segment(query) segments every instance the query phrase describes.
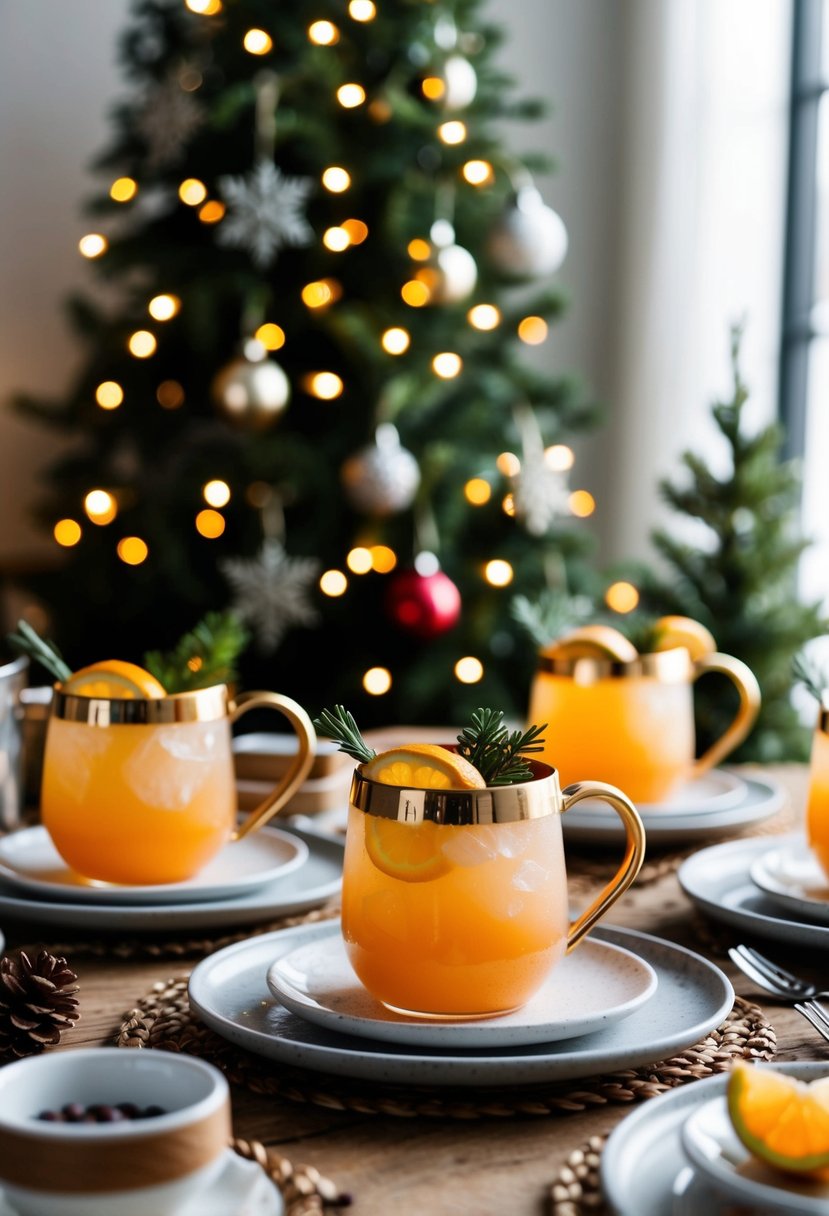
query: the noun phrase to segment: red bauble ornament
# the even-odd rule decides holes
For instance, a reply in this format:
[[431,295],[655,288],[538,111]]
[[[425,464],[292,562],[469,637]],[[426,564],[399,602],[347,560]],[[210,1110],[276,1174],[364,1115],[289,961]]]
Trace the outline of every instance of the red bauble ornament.
[[461,597],[458,588],[446,574],[439,570],[433,573],[422,575],[415,570],[406,570],[395,576],[388,586],[387,609],[392,620],[401,629],[423,639],[431,639],[451,629],[458,621],[461,609]]

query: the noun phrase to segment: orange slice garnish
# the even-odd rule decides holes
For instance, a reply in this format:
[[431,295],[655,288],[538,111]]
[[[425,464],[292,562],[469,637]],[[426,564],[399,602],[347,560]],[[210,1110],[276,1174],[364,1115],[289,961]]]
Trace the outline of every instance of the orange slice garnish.
[[362,766],[363,775],[382,784],[421,789],[468,789],[485,788],[485,781],[479,771],[462,756],[437,744],[421,743],[412,743],[383,751]]
[[807,1083],[785,1074],[738,1062],[730,1074],[727,1092],[728,1111],[737,1135],[752,1154],[777,1169],[791,1173],[829,1180],[829,1077]]
[[567,660],[582,658],[595,658],[621,662],[633,662],[638,656],[638,652],[632,642],[620,632],[611,626],[600,624],[588,624],[579,627],[553,641],[542,649],[542,653],[549,658]]
[[702,624],[692,618],[678,615],[670,615],[660,618],[655,624],[654,629],[656,636],[655,651],[661,651],[683,647],[688,650],[692,660],[696,661],[706,655],[715,653],[717,648],[716,642],[710,631]]
[[74,672],[62,685],[62,690],[71,695],[120,699],[156,699],[164,697],[166,693],[160,682],[149,672],[134,663],[118,660],[109,660],[96,663]]
[[438,825],[429,819],[417,824],[407,823],[375,816],[366,816],[365,844],[368,854],[376,868],[388,876],[407,882],[423,882],[438,878],[449,871],[451,864],[441,851]]

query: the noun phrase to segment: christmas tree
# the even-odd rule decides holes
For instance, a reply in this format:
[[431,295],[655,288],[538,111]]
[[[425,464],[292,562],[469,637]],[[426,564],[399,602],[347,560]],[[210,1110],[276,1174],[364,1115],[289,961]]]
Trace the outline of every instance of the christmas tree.
[[[681,613],[699,620],[713,632],[719,650],[742,659],[754,672],[764,697],[759,717],[748,739],[728,760],[768,762],[808,759],[812,725],[804,725],[792,702],[793,660],[805,643],[827,632],[827,622],[818,604],[799,602],[797,590],[797,563],[808,542],[798,528],[800,481],[795,464],[781,460],[782,430],[776,423],[749,433],[743,414],[750,393],[740,371],[741,326],[735,326],[731,333],[732,397],[712,406],[712,416],[728,447],[729,469],[718,478],[703,457],[687,451],[682,459],[687,478],[661,482],[662,497],[677,513],[702,525],[705,538],[692,544],[662,529],[653,534],[653,543],[667,564],[667,576],[659,577],[644,571],[645,593],[642,601],[658,613]],[[703,750],[724,731],[736,708],[735,691],[717,676],[705,676],[696,689],[699,750]]]
[[95,286],[69,303],[71,319],[87,350],[81,372],[60,401],[18,400],[19,407],[75,441],[49,472],[37,515],[54,536],[61,561],[29,584],[50,611],[49,631],[74,665],[113,655],[139,662],[144,651],[169,648],[207,612],[232,608],[253,633],[240,667],[244,685],[279,688],[315,711],[335,700],[351,705],[363,723],[463,721],[482,703],[522,717],[536,656],[509,608],[515,594],[531,597],[553,584],[577,593],[589,543],[590,496],[569,486],[570,436],[594,423],[595,411],[571,377],[550,377],[527,356],[564,307],[553,278],[567,251],[565,227],[534,185],[549,158],[512,155],[503,138],[506,120],[533,121],[544,112],[496,64],[504,32],[482,19],[482,1],[324,0],[296,6],[253,0],[137,0],[120,49],[128,94],[113,111],[111,144],[97,157],[91,231],[79,242]]

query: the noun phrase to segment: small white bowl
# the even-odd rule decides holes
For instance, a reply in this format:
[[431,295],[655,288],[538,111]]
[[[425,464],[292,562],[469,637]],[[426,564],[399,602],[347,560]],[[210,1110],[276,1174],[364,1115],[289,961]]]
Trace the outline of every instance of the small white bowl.
[[[228,1083],[215,1067],[193,1057],[160,1051],[103,1047],[50,1053],[19,1060],[0,1069],[0,1186],[19,1216],[111,1216],[116,1209],[119,1216],[168,1216],[211,1184],[224,1166],[223,1156],[232,1135]],[[71,1101],[82,1105],[132,1103],[140,1107],[160,1106],[165,1113],[147,1118],[108,1123],[47,1122],[37,1117],[44,1110],[58,1110]]]

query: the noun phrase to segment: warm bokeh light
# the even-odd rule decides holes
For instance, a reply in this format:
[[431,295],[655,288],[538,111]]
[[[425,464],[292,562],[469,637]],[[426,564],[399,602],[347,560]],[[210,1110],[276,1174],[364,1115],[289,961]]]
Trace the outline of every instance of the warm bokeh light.
[[492,165],[487,161],[473,159],[465,163],[462,168],[462,177],[470,184],[476,186],[480,186],[492,183],[494,176]]
[[323,594],[335,598],[343,595],[346,591],[348,586],[348,582],[347,578],[343,572],[335,569],[324,571],[319,580],[319,587]]
[[324,232],[322,240],[326,248],[333,252],[341,252],[348,248],[351,243],[350,236],[344,227],[340,226],[331,226]]
[[516,454],[508,451],[499,454],[496,460],[496,466],[501,474],[506,477],[512,477],[517,476],[520,471],[521,465],[520,460]]
[[336,26],[331,22],[327,20],[317,20],[310,25],[307,32],[309,40],[316,45],[323,46],[328,46],[335,45],[339,39],[339,32]]
[[53,534],[55,541],[63,547],[73,547],[80,541],[82,534],[82,530],[80,525],[76,520],[69,518],[65,518],[60,520],[54,525]]
[[310,394],[322,400],[333,400],[342,394],[344,385],[342,380],[335,372],[321,371],[306,377],[303,383]]
[[108,410],[112,410],[120,406],[124,399],[124,395],[122,387],[116,381],[105,381],[98,385],[95,393],[96,401],[101,408]]
[[494,305],[482,303],[471,308],[467,314],[468,322],[476,329],[483,331],[490,331],[496,328],[500,324],[501,318],[500,310]]
[[212,479],[203,486],[203,496],[208,505],[215,508],[220,508],[227,505],[231,496],[231,491],[228,483],[220,479]]
[[401,327],[392,327],[383,332],[381,339],[381,344],[386,352],[393,355],[399,355],[404,353],[409,348],[411,339],[408,331]]
[[216,14],[222,10],[221,0],[185,0],[187,8],[200,15],[207,15],[211,16]]
[[150,331],[140,330],[133,333],[128,340],[128,347],[131,354],[137,358],[147,358],[152,356],[155,352],[157,348],[157,341],[154,335]]
[[181,301],[177,296],[170,294],[162,294],[152,298],[149,303],[148,310],[151,316],[156,320],[161,321],[165,321],[175,317],[180,310],[181,306]]
[[207,188],[199,179],[189,178],[181,182],[178,191],[178,195],[182,202],[189,206],[197,206],[205,200],[207,196]]
[[117,505],[114,497],[108,492],[102,489],[94,489],[86,494],[84,501],[84,509],[87,515],[92,522],[99,525],[106,525],[113,521],[117,514]]
[[182,385],[178,382],[174,380],[165,380],[159,384],[156,393],[156,398],[158,402],[164,409],[171,410],[177,409],[184,403],[185,395]]
[[439,100],[444,97],[446,90],[446,84],[442,78],[435,76],[430,76],[423,79],[421,83],[421,90],[424,96],[429,100]]
[[226,212],[226,208],[225,204],[217,200],[209,200],[199,209],[198,216],[203,223],[210,224],[216,223],[222,219]]
[[246,51],[251,54],[259,56],[269,53],[273,46],[273,40],[267,32],[258,28],[253,28],[247,31],[243,39],[243,44]]
[[144,562],[148,555],[148,546],[144,540],[136,536],[129,536],[121,539],[117,546],[117,554],[124,563],[130,565],[138,565]]
[[259,326],[255,332],[254,337],[266,350],[275,351],[281,349],[284,345],[286,340],[284,330],[278,325],[270,321]]
[[366,671],[363,677],[362,684],[364,689],[368,694],[376,696],[382,695],[386,693],[390,690],[392,683],[391,673],[388,669],[381,667],[373,667]]
[[371,558],[374,571],[381,574],[385,574],[390,572],[397,566],[397,555],[389,546],[378,544],[370,547]]
[[585,518],[593,514],[595,507],[595,500],[592,494],[585,490],[577,490],[570,494],[569,503],[569,507],[572,514],[578,517]]
[[466,140],[467,132],[466,126],[461,120],[451,120],[439,125],[437,130],[438,138],[447,145],[458,145]]
[[108,249],[108,241],[104,235],[97,233],[91,233],[85,235],[79,240],[78,247],[81,254],[86,258],[93,259],[103,254]]
[[348,236],[352,245],[358,245],[364,242],[369,234],[369,230],[364,221],[354,218],[344,220],[341,226]]
[[368,573],[373,568],[373,559],[369,548],[358,546],[351,549],[346,556],[346,564],[352,573],[360,575]]
[[430,243],[422,238],[413,238],[409,243],[407,249],[409,256],[416,261],[427,261],[431,255],[432,251]]
[[548,335],[548,324],[543,318],[536,316],[528,316],[521,320],[517,328],[518,335],[521,341],[528,345],[538,345],[544,342]]
[[342,289],[338,281],[329,278],[308,283],[302,290],[301,295],[303,302],[308,308],[321,308],[333,303],[341,297]]
[[356,21],[361,22],[367,22],[373,20],[376,14],[376,6],[372,0],[350,0],[348,11],[351,18]]
[[198,512],[195,519],[195,525],[199,534],[208,539],[215,539],[223,534],[227,523],[221,513],[208,507]]
[[484,670],[483,665],[480,660],[473,656],[465,656],[457,661],[454,667],[454,673],[459,682],[466,684],[473,684],[479,682],[483,678]]
[[347,170],[339,166],[330,166],[324,170],[321,178],[323,186],[332,193],[341,193],[347,190],[351,183],[351,177]]
[[360,106],[365,101],[366,95],[365,90],[361,85],[352,82],[343,85],[338,88],[336,92],[337,99],[340,105],[345,108],[354,108]]
[[457,354],[453,352],[442,352],[434,356],[431,364],[432,368],[436,375],[443,379],[451,379],[457,377],[461,371],[463,365],[461,357]]
[[575,460],[575,456],[571,448],[563,444],[556,444],[545,449],[544,454],[544,461],[548,468],[556,472],[564,472],[572,468]]
[[412,307],[422,307],[429,303],[431,296],[431,292],[428,286],[424,283],[418,280],[413,279],[405,283],[401,289],[401,296],[405,303]]
[[476,506],[483,505],[489,501],[492,493],[492,489],[488,481],[482,478],[472,478],[465,483],[464,490],[465,497],[470,504]]
[[508,561],[501,559],[493,559],[486,563],[484,570],[484,576],[486,580],[491,586],[498,587],[503,587],[509,585],[512,581],[514,574],[512,566]]
[[514,495],[510,492],[504,496],[501,504],[502,512],[512,519],[516,513]]
[[621,614],[625,614],[633,611],[639,603],[640,597],[638,590],[634,585],[626,581],[617,581],[609,586],[605,592],[604,598],[607,605],[611,610]]
[[120,177],[113,182],[110,188],[110,197],[117,202],[126,202],[135,197],[138,187],[134,179],[127,177]]

